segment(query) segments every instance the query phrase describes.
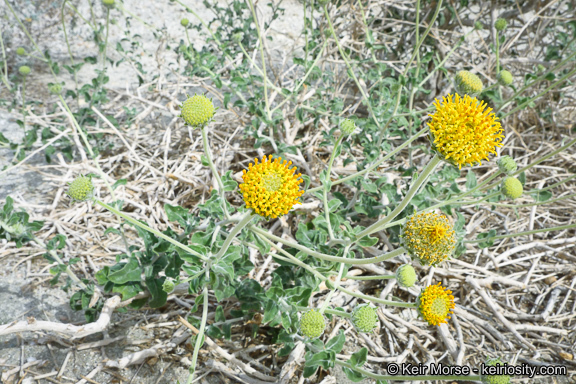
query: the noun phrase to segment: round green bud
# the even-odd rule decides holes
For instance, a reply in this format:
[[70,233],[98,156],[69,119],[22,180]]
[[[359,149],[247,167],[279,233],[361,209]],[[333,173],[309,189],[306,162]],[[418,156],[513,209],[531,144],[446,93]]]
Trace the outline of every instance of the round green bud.
[[203,126],[211,120],[215,111],[212,101],[203,95],[195,95],[186,100],[181,107],[181,116],[187,124],[193,127]]
[[483,25],[480,21],[476,21],[474,25],[474,28],[477,30],[483,30]]
[[303,335],[313,339],[319,337],[323,334],[326,324],[324,316],[318,311],[313,309],[302,315],[300,322],[300,331]]
[[23,76],[27,76],[31,71],[30,67],[26,66],[23,66],[19,67],[19,73]]
[[454,78],[457,93],[463,96],[463,95],[467,94],[471,97],[474,97],[481,93],[483,89],[483,85],[482,82],[478,76],[468,71],[460,71]]
[[513,80],[513,76],[512,75],[509,71],[505,70],[503,70],[498,74],[497,79],[500,85],[505,86],[512,84]]
[[[510,376],[506,375],[487,375],[481,374],[481,380],[483,384],[510,384]],[[494,366],[505,365],[498,357],[493,359],[488,359],[485,363],[486,366]]]
[[237,32],[239,33],[235,33],[232,37],[232,40],[236,43],[238,44],[239,43],[242,41],[242,37],[243,37],[241,32]]
[[183,18],[182,20],[181,18],[180,24],[184,27],[185,27],[189,24],[189,20],[185,18]]
[[62,85],[59,83],[49,83],[48,85],[48,89],[51,94],[57,95],[61,93],[62,91]]
[[162,287],[163,291],[167,293],[168,294],[172,293],[174,290],[176,285],[175,284],[174,280],[170,278],[166,278],[166,279],[164,282]]
[[94,187],[90,177],[80,176],[75,179],[69,186],[67,194],[74,200],[79,201],[85,201],[92,198],[93,196]]
[[501,190],[504,195],[508,198],[513,200],[521,196],[523,192],[523,187],[520,181],[516,177],[507,176],[502,183]]
[[415,270],[411,264],[405,264],[400,266],[397,270],[395,275],[397,282],[400,286],[407,288],[411,287],[416,283],[417,277]]
[[16,54],[22,56],[26,54],[26,50],[22,47],[18,47],[16,50]]
[[352,313],[352,322],[357,330],[357,331],[366,333],[371,331],[377,326],[378,320],[376,309],[368,304],[362,304],[364,305],[357,306]]
[[495,29],[500,32],[504,30],[507,26],[508,24],[506,20],[502,18],[498,18],[495,23]]
[[539,65],[538,63],[537,68],[539,72],[542,72],[547,69],[546,68],[544,65],[540,64]]
[[510,175],[515,172],[516,172],[517,168],[517,165],[515,161],[512,157],[506,155],[501,157],[497,160],[497,164],[500,171],[508,175]]
[[340,128],[343,134],[348,136],[353,134],[356,129],[356,126],[353,120],[349,119],[346,119],[341,123]]
[[102,0],[103,5],[107,7],[114,7],[115,3],[115,0]]

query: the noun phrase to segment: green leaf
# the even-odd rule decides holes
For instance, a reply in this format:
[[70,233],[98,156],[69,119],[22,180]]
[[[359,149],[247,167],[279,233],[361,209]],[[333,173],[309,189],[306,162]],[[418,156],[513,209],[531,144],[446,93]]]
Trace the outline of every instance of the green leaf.
[[226,172],[226,174],[222,176],[222,184],[223,182],[224,191],[234,191],[238,185],[238,183],[234,180],[233,180],[231,175],[233,171],[229,170],[231,171]]
[[122,301],[128,300],[129,299],[143,292],[143,287],[138,283],[127,283],[129,284],[119,285],[115,285],[112,290],[112,292],[116,293],[120,293],[122,296]]
[[305,364],[306,367],[310,367],[321,366],[325,369],[334,368],[336,353],[330,350],[326,351],[326,350],[314,354],[309,358],[306,359]]
[[475,174],[472,170],[469,170],[466,177],[466,187],[468,191],[474,188],[477,184],[477,180]]
[[481,242],[479,244],[480,249],[481,248],[486,248],[492,246],[494,242],[494,239],[493,239],[496,235],[496,230],[492,229],[487,233],[482,233],[478,234],[477,239],[478,240],[485,240]]
[[335,212],[337,209],[342,203],[342,201],[338,199],[333,199],[329,201],[328,202],[328,208],[329,212]]
[[50,239],[46,245],[47,250],[59,250],[64,248],[65,244],[66,237],[61,234],[59,234]]
[[351,356],[348,362],[355,367],[361,367],[365,364],[367,357],[367,350],[366,348],[362,348]]
[[326,349],[333,351],[335,353],[339,353],[342,349],[344,345],[345,341],[345,337],[344,332],[340,330],[338,335],[335,337],[329,340],[326,344]]
[[224,312],[223,306],[219,305],[216,309],[215,314],[215,321],[218,322],[223,322],[226,320]]
[[543,202],[549,200],[553,195],[550,191],[546,191],[536,190],[537,191],[533,191],[529,194],[538,202]]
[[167,300],[167,294],[162,288],[163,285],[166,278],[164,277],[152,277],[146,279],[146,285],[152,297],[151,298],[148,303],[151,308],[159,308],[165,305]]
[[119,270],[108,275],[108,279],[115,284],[124,284],[130,282],[141,282],[141,277],[142,271],[136,258],[133,255],[126,264]]
[[310,377],[315,374],[316,371],[318,366],[312,366],[310,367],[305,367],[303,371],[303,377],[306,378]]
[[368,247],[373,246],[378,243],[378,239],[374,237],[365,236],[358,241],[358,245],[359,245],[362,247]]
[[208,165],[209,167],[209,162],[207,157],[205,155],[201,155],[201,161],[202,165],[207,167]]
[[116,190],[117,187],[124,185],[126,185],[127,181],[126,179],[121,179],[117,181],[112,185],[112,190]]
[[359,382],[363,380],[364,378],[364,376],[360,373],[356,371],[346,367],[342,367],[343,372],[344,372],[349,380],[353,382]]

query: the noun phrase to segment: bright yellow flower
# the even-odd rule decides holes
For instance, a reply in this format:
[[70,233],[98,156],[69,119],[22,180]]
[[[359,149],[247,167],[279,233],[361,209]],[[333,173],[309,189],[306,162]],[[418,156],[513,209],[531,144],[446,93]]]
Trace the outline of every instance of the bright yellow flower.
[[432,120],[428,123],[432,137],[433,147],[445,160],[461,168],[462,165],[480,163],[482,159],[488,160],[488,153],[496,153],[495,148],[502,146],[503,132],[501,125],[491,108],[487,108],[485,103],[467,95],[463,97],[457,94],[442,98],[443,102],[435,101],[436,112],[430,116]]
[[422,212],[418,212],[409,217],[402,228],[402,241],[403,245],[411,255],[420,260],[423,265],[435,265],[449,257],[455,249],[456,243],[456,234],[451,224],[445,216],[431,212],[426,213]]
[[296,168],[289,169],[291,162],[277,158],[272,161],[272,154],[268,159],[264,156],[259,164],[257,157],[254,159],[255,164],[250,163],[248,171],[243,171],[243,183],[239,185],[241,191],[247,208],[253,209],[256,214],[268,218],[274,218],[286,214],[296,204],[300,204],[298,199],[304,192],[299,189],[299,185],[304,180],[300,179],[301,174],[294,175]]
[[439,325],[443,323],[447,323],[446,319],[450,318],[449,314],[454,312],[451,310],[455,308],[454,299],[451,291],[442,287],[440,282],[436,285],[431,285],[425,288],[420,294],[417,301],[419,312],[430,325]]

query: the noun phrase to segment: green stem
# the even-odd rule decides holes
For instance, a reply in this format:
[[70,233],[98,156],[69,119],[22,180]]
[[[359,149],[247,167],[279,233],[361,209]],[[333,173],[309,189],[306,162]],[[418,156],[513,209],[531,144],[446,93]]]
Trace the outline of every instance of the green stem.
[[225,240],[221,248],[218,253],[214,257],[214,262],[217,262],[225,253],[228,249],[233,239],[241,232],[243,228],[247,226],[254,217],[256,215],[251,212],[246,212],[241,220],[232,230],[228,235]]
[[[329,308],[326,308],[323,313],[325,313],[340,316],[338,317],[350,318],[353,316],[352,315],[346,312]],[[314,308],[303,306],[296,306],[297,310],[301,312],[303,312],[314,309],[316,308]]]
[[371,280],[376,280],[395,279],[397,275],[382,275],[362,276],[351,276],[347,275],[343,278],[354,280],[360,280],[364,281]]
[[[27,75],[23,76],[22,89],[22,106],[23,124],[23,128],[25,134],[26,132],[26,106],[25,93],[26,83],[26,79]],[[24,135],[24,141],[26,141],[26,137]]]
[[[191,370],[190,374],[187,381],[187,384],[192,384],[196,370],[197,359],[198,357],[199,351],[204,341],[204,335],[207,321],[209,300],[208,299],[208,289],[205,285],[203,292],[204,297],[203,308],[203,312],[201,324],[199,332],[196,336],[196,340],[192,358],[190,370]],[[209,281],[209,269],[206,269],[206,281]]]
[[362,265],[385,261],[402,254],[407,251],[402,247],[379,256],[365,259],[350,259],[343,257],[332,256],[311,250],[306,247],[288,240],[278,237],[252,225],[249,228],[255,233],[266,237],[274,241],[279,242],[285,245],[299,250],[313,257],[327,261],[338,262],[351,265]]
[[441,161],[438,155],[435,155],[424,169],[417,179],[413,184],[400,204],[389,214],[384,218],[378,221],[356,235],[356,242],[362,238],[380,230],[382,226],[390,222],[403,211],[418,191],[427,181],[429,176],[436,168]]
[[5,85],[10,92],[12,88],[9,83],[8,78],[8,67],[7,58],[4,45],[2,33],[4,31],[0,31],[0,45],[2,50],[3,60],[4,73],[2,76],[2,80]]
[[[363,170],[356,173],[352,175],[339,179],[333,182],[332,185],[337,185],[354,179],[365,174],[366,173],[371,171],[390,158],[395,155],[403,149],[407,147],[424,133],[428,130],[428,128],[424,128],[402,144],[382,158]],[[315,188],[308,189],[305,194],[313,193],[323,189],[323,185]]]
[[[324,313],[331,300],[331,299],[335,292],[335,288],[334,288],[332,288],[326,298],[321,307],[319,311],[322,315]],[[332,284],[334,284],[334,287],[338,287],[339,286],[344,272],[344,268],[345,264],[341,263],[339,268],[339,272],[336,281]],[[348,246],[346,246],[343,253],[345,258],[348,254],[348,253],[350,246],[349,244]]]
[[[323,189],[323,199],[325,218],[328,227],[329,237],[331,241],[335,239],[329,215],[330,213],[328,206],[328,192],[330,188],[327,182]],[[338,138],[333,150],[330,158],[326,175],[327,180],[330,180],[333,163],[337,150],[339,147],[344,136],[342,132],[339,138]]]
[[106,6],[106,33],[105,38],[103,52],[103,56],[102,69],[104,72],[106,65],[106,50],[108,41],[109,31],[109,22],[110,8]]
[[189,47],[192,47],[191,41],[189,37],[188,27],[184,27],[185,31],[186,38],[188,42]]
[[[568,195],[557,198],[544,201],[531,203],[521,204],[509,204],[493,202],[490,202],[491,205],[505,207],[516,208],[529,207],[547,204],[556,202],[561,201],[572,198],[576,196],[576,194],[571,194],[569,195]],[[501,192],[497,192],[494,194],[498,194]]]
[[213,175],[217,182],[218,186],[218,192],[220,196],[221,202],[226,218],[226,219],[230,219],[230,217],[226,204],[224,187],[222,181],[213,161],[209,145],[206,126],[202,126],[201,129],[204,151]]
[[111,206],[105,203],[95,199],[95,203],[99,205],[113,213],[123,218],[134,225],[151,233],[169,242],[179,248],[199,258],[204,261],[208,261],[208,258],[201,254],[186,246],[164,234],[132,218]]
[[[65,15],[64,10],[65,5],[68,3],[68,0],[64,0],[62,4],[61,11],[61,23],[63,28],[63,32],[68,53],[71,61],[72,67],[73,69],[74,67],[74,73],[75,89],[77,96],[78,94],[78,88],[77,71],[75,68],[75,62],[71,49],[66,28],[66,26],[64,18]],[[79,109],[79,98],[77,98],[78,107]]]
[[500,71],[499,60],[499,33],[497,29],[495,34],[496,42],[496,49],[495,53],[496,59],[496,73],[497,75]]

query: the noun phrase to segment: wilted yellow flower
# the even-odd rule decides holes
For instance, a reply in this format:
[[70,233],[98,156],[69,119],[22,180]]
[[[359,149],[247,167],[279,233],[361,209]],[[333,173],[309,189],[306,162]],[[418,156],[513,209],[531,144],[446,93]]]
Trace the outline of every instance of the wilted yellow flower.
[[431,285],[425,288],[420,294],[417,300],[418,310],[425,320],[431,325],[439,325],[447,322],[446,320],[450,318],[449,314],[454,312],[451,310],[455,308],[454,299],[451,291],[442,287],[440,282],[436,285]]
[[433,148],[447,161],[461,168],[462,165],[480,163],[482,159],[488,160],[488,153],[496,153],[495,148],[502,146],[503,132],[501,125],[491,108],[487,108],[485,103],[467,95],[463,97],[457,94],[443,97],[443,102],[435,101],[436,112],[430,116],[431,120],[428,124],[430,129]]
[[431,212],[418,212],[409,217],[402,228],[402,241],[403,245],[411,255],[420,260],[423,265],[435,265],[449,257],[455,249],[456,243],[456,234],[451,224],[445,216]]
[[299,184],[304,180],[300,179],[301,174],[294,175],[296,168],[289,169],[291,162],[277,158],[272,161],[272,154],[268,159],[264,156],[259,164],[257,157],[254,159],[255,164],[250,163],[248,171],[243,171],[243,183],[239,185],[241,191],[247,208],[253,209],[256,214],[268,218],[274,218],[286,214],[296,204],[300,204],[298,199],[304,192],[299,189]]

